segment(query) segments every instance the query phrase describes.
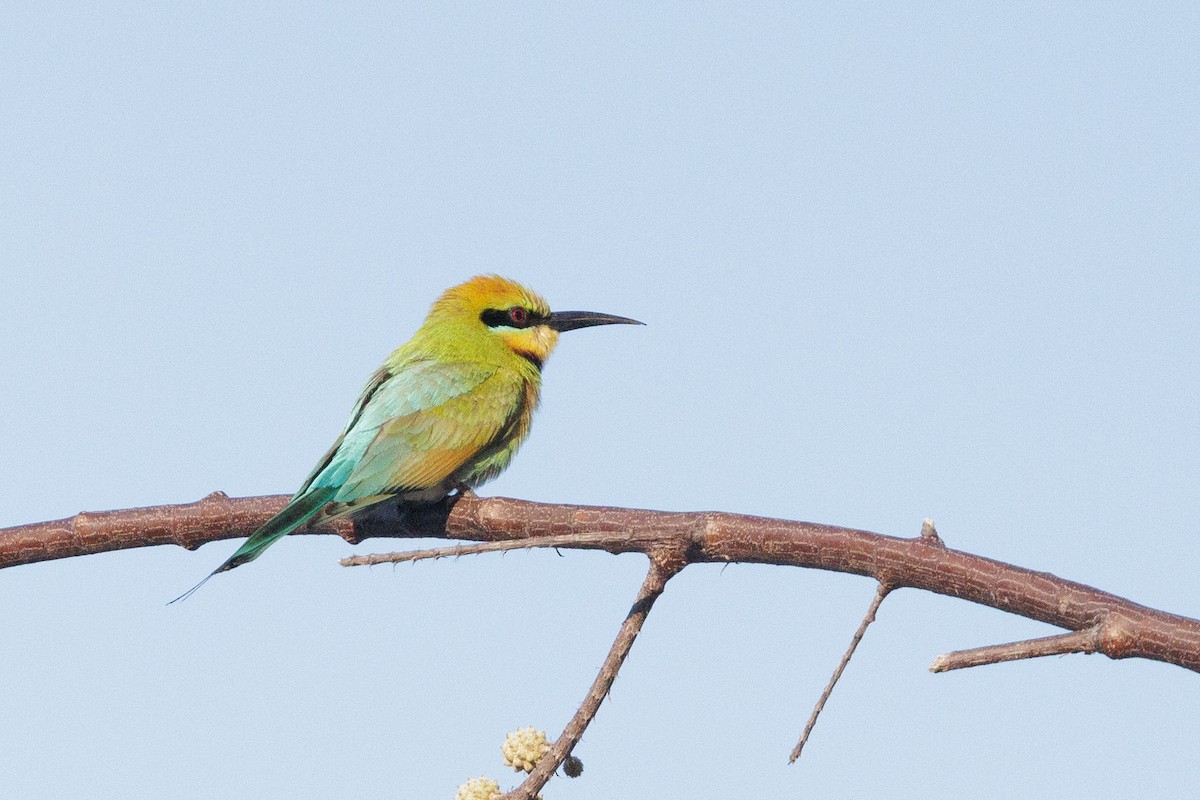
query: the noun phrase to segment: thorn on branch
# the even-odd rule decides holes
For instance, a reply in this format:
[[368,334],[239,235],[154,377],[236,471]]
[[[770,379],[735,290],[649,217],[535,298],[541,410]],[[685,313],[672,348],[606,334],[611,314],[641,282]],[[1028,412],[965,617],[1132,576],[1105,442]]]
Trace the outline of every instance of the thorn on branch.
[[934,522],[931,518],[926,518],[923,522],[920,534],[920,540],[925,543],[935,546],[942,547],[946,546],[938,534]]

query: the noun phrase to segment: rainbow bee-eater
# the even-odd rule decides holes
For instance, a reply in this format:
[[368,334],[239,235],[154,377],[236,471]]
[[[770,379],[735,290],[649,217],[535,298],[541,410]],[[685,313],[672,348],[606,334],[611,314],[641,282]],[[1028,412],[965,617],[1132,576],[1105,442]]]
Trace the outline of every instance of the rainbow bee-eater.
[[343,431],[285,507],[255,531],[239,549],[207,577],[177,600],[186,598],[212,576],[254,560],[279,539],[305,525],[317,525],[394,498],[402,503],[431,504],[457,490],[474,488],[504,471],[529,432],[532,416],[539,401],[542,367],[557,343],[559,332],[598,325],[643,323],[619,316],[581,311],[552,312],[542,297],[515,282],[496,276],[478,276],[445,292],[433,305],[424,323],[409,341],[393,352],[365,386]]

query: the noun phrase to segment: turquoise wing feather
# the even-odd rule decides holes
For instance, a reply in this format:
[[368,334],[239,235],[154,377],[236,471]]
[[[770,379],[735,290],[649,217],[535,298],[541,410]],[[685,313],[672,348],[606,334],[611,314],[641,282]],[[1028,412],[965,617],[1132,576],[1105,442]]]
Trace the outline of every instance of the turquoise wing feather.
[[510,407],[517,401],[517,377],[493,365],[465,362],[413,361],[393,373],[379,372],[365,390],[344,432],[296,495],[321,487],[339,487],[335,502],[348,503],[383,493],[395,494],[409,490],[436,489],[450,473],[418,469],[419,464],[439,461],[439,452],[464,450],[481,439],[487,442],[502,424]]
[[327,487],[294,498],[279,512],[261,526],[222,564],[185,593],[170,601],[168,605],[186,599],[215,575],[234,568],[255,559],[276,541],[314,518],[337,491],[333,488]]
[[519,375],[492,365],[464,362],[413,361],[392,372],[382,369],[371,378],[358,400],[345,429],[285,508],[254,532],[236,552],[196,586],[172,602],[186,598],[216,574],[252,561],[279,539],[307,523],[326,521],[398,495],[432,501],[452,490],[464,465],[512,428],[513,416],[522,412],[526,395]]
[[501,369],[477,370],[471,375],[472,389],[450,396],[442,395],[436,404],[386,419],[375,431],[372,439],[344,481],[335,501],[350,502],[368,497],[399,494],[425,500],[436,499],[471,476],[471,465],[512,433],[514,419],[524,416],[527,395],[520,375]]

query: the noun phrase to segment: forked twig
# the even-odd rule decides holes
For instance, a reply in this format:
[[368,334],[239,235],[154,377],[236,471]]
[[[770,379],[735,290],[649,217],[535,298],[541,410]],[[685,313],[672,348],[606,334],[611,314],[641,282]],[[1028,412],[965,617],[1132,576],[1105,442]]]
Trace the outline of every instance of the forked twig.
[[873,622],[880,606],[892,587],[885,583],[880,583],[868,610],[826,687],[817,702],[795,747],[789,757],[789,763],[794,763],[799,757],[814,727],[819,716],[848,663],[862,639],[868,626]]

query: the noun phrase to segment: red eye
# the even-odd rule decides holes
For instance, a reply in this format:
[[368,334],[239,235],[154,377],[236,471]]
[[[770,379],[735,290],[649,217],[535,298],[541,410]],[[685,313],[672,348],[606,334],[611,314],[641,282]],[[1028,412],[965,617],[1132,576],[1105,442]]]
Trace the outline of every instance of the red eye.
[[516,325],[523,325],[527,322],[528,316],[526,309],[519,306],[515,306],[509,309],[508,314],[509,319]]

